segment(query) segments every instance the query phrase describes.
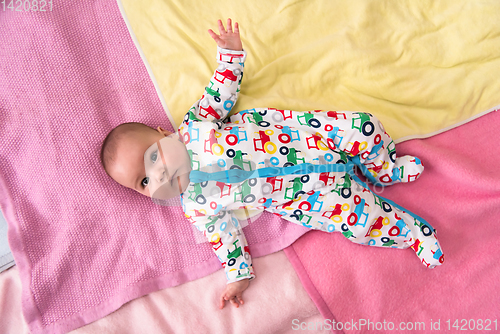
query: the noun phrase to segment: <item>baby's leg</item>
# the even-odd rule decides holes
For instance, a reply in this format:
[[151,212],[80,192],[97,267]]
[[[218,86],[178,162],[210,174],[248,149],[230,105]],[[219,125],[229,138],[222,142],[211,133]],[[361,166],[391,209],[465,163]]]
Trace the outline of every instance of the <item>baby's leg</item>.
[[385,130],[381,122],[371,114],[345,111],[340,112],[330,111],[322,111],[320,112],[309,112],[309,119],[307,125],[300,125],[305,129],[318,132],[331,150],[345,152],[355,164],[359,166],[364,175],[374,184],[385,186],[401,182],[410,182],[416,180],[421,174],[424,168],[422,163],[417,157],[409,156],[397,157],[395,145],[392,139]]
[[318,194],[321,190],[311,191],[300,196],[297,200],[290,202],[283,206],[278,206],[274,212],[280,214],[283,218],[307,227],[332,232],[340,232],[351,241],[360,244],[405,249],[411,247],[424,265],[430,268],[440,265],[444,260],[442,252],[434,230],[426,221],[392,202],[373,194],[361,181],[356,182],[357,177],[351,178],[346,174],[352,184],[351,188],[344,188],[345,185],[337,184],[334,190]]

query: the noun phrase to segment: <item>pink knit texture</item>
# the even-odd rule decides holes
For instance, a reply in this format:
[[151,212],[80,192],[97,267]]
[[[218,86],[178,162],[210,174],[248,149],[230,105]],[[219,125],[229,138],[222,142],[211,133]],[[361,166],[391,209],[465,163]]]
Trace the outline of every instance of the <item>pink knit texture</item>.
[[[57,333],[66,332],[109,314],[128,301],[151,292],[199,278],[222,268],[208,243],[197,244],[192,229],[180,209],[157,206],[149,199],[112,181],[100,166],[99,154],[102,141],[111,129],[123,122],[141,122],[153,127],[160,126],[172,130],[144,65],[132,41],[115,1],[97,0],[93,1],[58,1],[51,12],[0,12],[0,157],[0,204],[9,226],[9,241],[21,276],[23,287],[23,312],[32,333]],[[289,245],[308,230],[266,214],[245,229],[252,256],[257,257],[277,251]]]

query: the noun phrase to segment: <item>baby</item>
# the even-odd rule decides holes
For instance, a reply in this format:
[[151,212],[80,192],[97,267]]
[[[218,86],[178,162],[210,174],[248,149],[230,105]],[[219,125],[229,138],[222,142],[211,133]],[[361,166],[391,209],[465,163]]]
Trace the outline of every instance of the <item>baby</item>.
[[229,18],[226,30],[220,19],[218,23],[220,35],[209,29],[209,33],[218,45],[217,60],[219,64],[202,97],[190,108],[178,130],[178,136],[159,127],[155,130],[139,123],[125,123],[113,129],[104,141],[101,153],[101,160],[108,175],[122,185],[154,199],[166,199],[180,195],[186,218],[206,235],[225,270],[227,285],[220,297],[219,307],[223,308],[227,300],[237,307],[243,303],[242,294],[255,276],[248,247],[239,222],[234,213],[238,209],[266,210],[292,222],[314,229],[330,232],[340,232],[351,241],[360,244],[397,248],[411,248],[425,266],[432,268],[442,263],[444,258],[434,230],[426,221],[392,202],[374,194],[353,172],[356,165],[373,184],[385,185],[416,180],[424,170],[419,158],[409,156],[397,157],[394,143],[379,120],[369,114],[360,112],[312,111],[302,112],[264,108],[245,110],[227,117],[238,97],[246,55],[240,39],[238,23],[233,27]]

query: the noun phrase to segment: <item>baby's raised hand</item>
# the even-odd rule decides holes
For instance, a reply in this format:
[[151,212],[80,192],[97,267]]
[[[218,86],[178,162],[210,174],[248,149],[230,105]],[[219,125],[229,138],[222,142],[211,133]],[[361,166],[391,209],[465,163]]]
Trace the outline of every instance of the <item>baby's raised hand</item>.
[[243,305],[244,302],[242,298],[242,294],[244,290],[248,288],[249,284],[249,279],[244,279],[239,281],[227,284],[225,289],[221,295],[219,308],[221,309],[225,307],[225,302],[228,301],[236,307],[239,307],[240,303]]
[[242,43],[240,37],[239,31],[239,27],[237,22],[235,22],[234,31],[233,33],[231,20],[229,17],[227,20],[227,30],[225,29],[223,24],[221,20],[218,20],[218,26],[220,34],[221,35],[217,35],[213,30],[209,29],[208,31],[210,35],[215,41],[220,48],[238,51],[242,51]]

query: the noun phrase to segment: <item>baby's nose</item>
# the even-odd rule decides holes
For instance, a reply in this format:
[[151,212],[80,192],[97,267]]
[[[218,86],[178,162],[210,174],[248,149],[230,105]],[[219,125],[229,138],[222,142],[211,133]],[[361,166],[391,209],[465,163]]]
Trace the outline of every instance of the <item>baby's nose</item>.
[[166,172],[164,168],[162,168],[158,170],[155,176],[157,182],[161,183],[165,180],[166,176]]

